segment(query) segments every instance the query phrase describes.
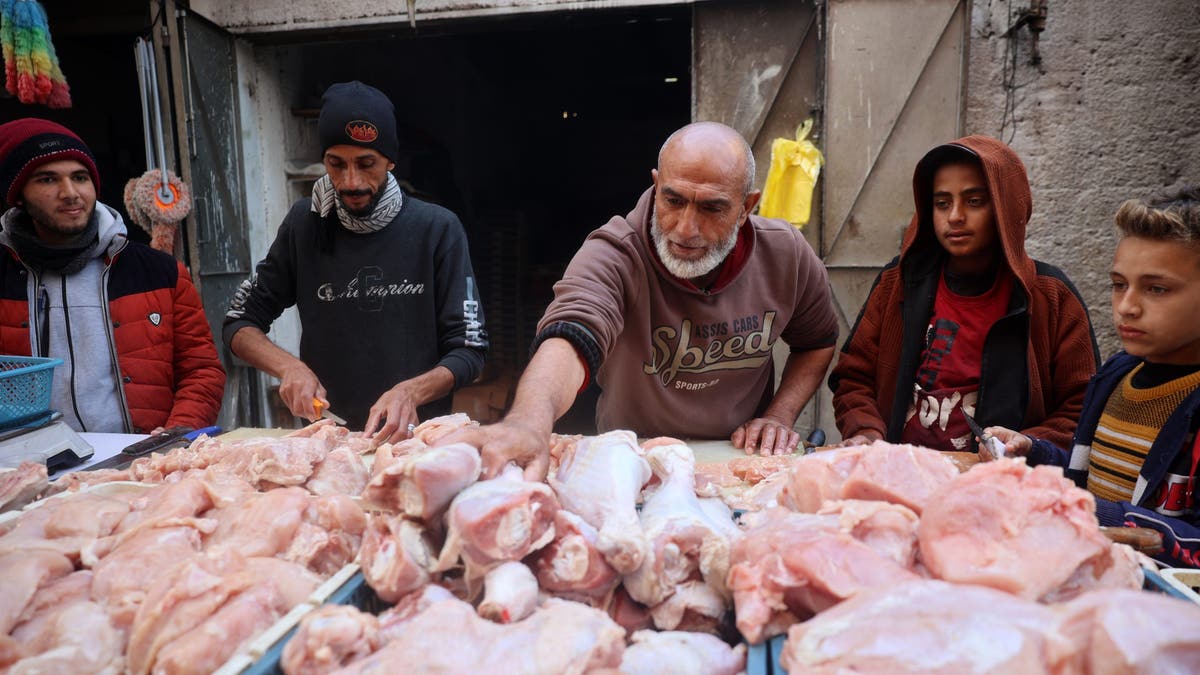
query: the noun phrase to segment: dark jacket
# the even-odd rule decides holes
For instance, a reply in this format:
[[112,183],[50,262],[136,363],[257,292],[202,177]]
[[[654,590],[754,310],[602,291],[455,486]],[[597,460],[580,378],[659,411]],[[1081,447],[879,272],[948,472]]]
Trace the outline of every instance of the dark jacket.
[[[199,295],[185,268],[171,256],[125,238],[123,234],[110,247],[104,261],[106,266],[107,325],[94,327],[107,332],[122,384],[118,391],[127,425],[126,432],[147,433],[157,427],[186,426],[198,428],[214,424],[221,408],[225,379]],[[30,277],[34,272],[23,264],[11,246],[0,247],[0,354],[31,355],[29,291]]]
[[[984,426],[997,425],[1021,430],[1066,445],[1074,430],[1087,383],[1099,363],[1098,350],[1085,305],[1067,277],[1055,267],[1029,258],[1023,245],[1032,208],[1031,193],[1023,165],[1013,151],[998,140],[982,136],[968,136],[949,145],[969,151],[980,159],[995,212],[998,237],[1004,251],[1001,274],[1013,274],[1014,282],[1008,312],[993,325],[985,340],[975,418]],[[934,235],[932,220],[932,179],[939,162],[939,147],[919,162],[914,175],[915,213],[905,233],[901,253],[878,275],[829,379],[837,425],[844,438],[873,429],[894,443],[901,438],[941,273],[947,254]]]
[[[1200,422],[1195,413],[1200,406],[1200,389],[1192,392],[1168,418],[1152,444],[1139,475],[1139,494],[1135,496],[1136,504],[1129,502],[1115,502],[1096,497],[1096,514],[1101,526],[1131,526],[1152,528],[1163,534],[1164,552],[1155,557],[1174,566],[1200,567],[1200,521],[1195,510],[1178,517],[1165,516],[1153,510],[1166,475],[1181,453],[1191,454],[1192,447],[1187,441]],[[1090,447],[1101,416],[1112,393],[1126,375],[1143,360],[1122,351],[1108,360],[1094,378],[1088,388],[1072,446],[1079,458],[1072,463],[1072,454],[1045,439],[1033,437],[1033,447],[1026,459],[1030,465],[1049,464],[1064,467],[1066,475],[1082,487],[1086,488],[1088,473],[1084,450]],[[1197,471],[1192,470],[1192,481],[1197,480]],[[1082,466],[1072,470],[1071,464]]]

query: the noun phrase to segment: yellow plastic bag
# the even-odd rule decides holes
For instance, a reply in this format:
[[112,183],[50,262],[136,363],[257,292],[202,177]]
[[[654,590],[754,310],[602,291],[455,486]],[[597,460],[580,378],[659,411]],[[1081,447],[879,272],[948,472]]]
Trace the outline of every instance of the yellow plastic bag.
[[772,142],[771,163],[766,180],[759,210],[761,216],[786,220],[801,229],[810,219],[813,192],[823,161],[822,153],[807,137],[813,125],[811,117],[797,129],[795,139],[777,138]]

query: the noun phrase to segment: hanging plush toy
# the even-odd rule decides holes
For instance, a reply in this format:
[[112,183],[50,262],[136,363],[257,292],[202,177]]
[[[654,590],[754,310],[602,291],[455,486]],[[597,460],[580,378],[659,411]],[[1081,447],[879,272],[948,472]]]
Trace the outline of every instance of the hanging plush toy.
[[0,46],[5,66],[7,91],[26,104],[42,104],[52,108],[71,108],[70,91],[50,37],[47,16],[42,6],[35,0],[0,0]]
[[163,183],[163,171],[156,169],[145,172],[141,177],[128,180],[124,192],[124,201],[127,212],[132,220],[151,235],[151,248],[175,255],[175,237],[179,222],[187,216],[191,209],[190,192],[186,184],[171,171],[166,171],[166,184]]

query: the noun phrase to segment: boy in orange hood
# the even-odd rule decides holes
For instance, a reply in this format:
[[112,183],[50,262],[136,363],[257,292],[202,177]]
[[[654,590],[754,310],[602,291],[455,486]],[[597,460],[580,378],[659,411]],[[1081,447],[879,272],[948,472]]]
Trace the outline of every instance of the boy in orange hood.
[[1001,141],[976,134],[933,148],[918,162],[914,175],[915,214],[905,233],[900,254],[879,275],[829,377],[837,425],[847,445],[882,439],[968,453],[976,449],[963,412],[985,425],[1007,426],[1066,446],[1075,428],[1087,383],[1099,365],[1098,349],[1085,305],[1063,271],[1031,258],[1024,249],[1025,231],[1033,208],[1026,170],[1017,155]]

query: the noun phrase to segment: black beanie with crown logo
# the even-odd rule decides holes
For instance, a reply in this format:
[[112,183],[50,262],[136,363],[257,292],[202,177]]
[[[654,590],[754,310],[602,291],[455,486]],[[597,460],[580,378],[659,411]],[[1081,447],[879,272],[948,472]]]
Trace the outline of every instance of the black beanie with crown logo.
[[318,122],[318,136],[323,151],[335,145],[354,145],[374,149],[394,163],[398,154],[398,139],[393,105],[389,98],[378,89],[357,81],[332,84],[323,94],[321,111]]

